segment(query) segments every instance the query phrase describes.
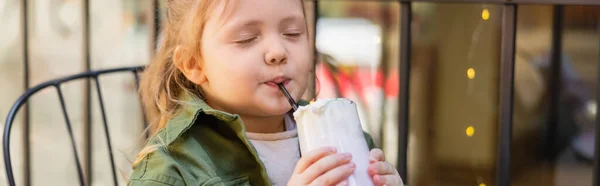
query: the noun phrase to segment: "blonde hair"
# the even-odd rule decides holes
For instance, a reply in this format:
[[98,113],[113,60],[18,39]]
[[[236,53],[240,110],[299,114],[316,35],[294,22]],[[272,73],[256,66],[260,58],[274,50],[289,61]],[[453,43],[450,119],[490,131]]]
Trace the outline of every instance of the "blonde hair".
[[[200,59],[201,51],[200,41],[205,23],[209,18],[210,14],[218,3],[223,0],[168,0],[166,4],[167,8],[166,15],[163,24],[164,28],[154,58],[142,75],[139,89],[146,118],[149,124],[148,131],[151,136],[166,127],[167,122],[175,113],[182,103],[178,99],[182,94],[189,93],[202,98],[202,92],[199,86],[188,80],[178,68],[173,59],[174,53],[178,47],[185,48],[186,52],[182,52],[177,54],[181,61],[188,61],[192,59]],[[133,164],[133,168],[147,155],[160,147],[165,145],[162,139],[158,138],[159,144],[148,144],[139,152]],[[229,4],[227,0],[223,2]]]
[[[162,38],[160,39],[155,56],[149,66],[144,71],[140,84],[140,92],[146,118],[149,123],[148,130],[151,136],[166,127],[167,123],[171,118],[184,103],[177,99],[184,94],[190,94],[201,98],[203,97],[201,87],[186,79],[184,75],[178,68],[176,63],[194,61],[198,63],[197,59],[201,59],[201,40],[205,24],[219,3],[225,3],[225,9],[221,14],[221,20],[225,14],[232,11],[235,7],[231,5],[230,0],[168,0],[166,15],[163,24]],[[158,144],[150,144],[150,142],[139,152],[133,164],[134,168],[145,157],[149,154],[166,145],[160,137],[156,136],[156,140]],[[182,49],[186,52],[177,52],[178,61],[176,62],[172,58],[178,49]],[[303,14],[304,12],[304,1],[300,0],[302,4]]]
[[202,96],[199,86],[188,80],[178,68],[173,59],[176,48],[181,47],[189,52],[178,52],[178,56],[183,61],[200,58],[200,42],[202,35],[204,24],[208,18],[211,11],[219,0],[169,0],[167,3],[167,10],[165,18],[163,22],[164,28],[158,49],[153,60],[143,73],[140,85],[140,92],[146,118],[151,125],[151,132],[154,133],[165,127],[168,120],[174,113],[181,104],[176,99],[184,93],[191,93],[197,96]]

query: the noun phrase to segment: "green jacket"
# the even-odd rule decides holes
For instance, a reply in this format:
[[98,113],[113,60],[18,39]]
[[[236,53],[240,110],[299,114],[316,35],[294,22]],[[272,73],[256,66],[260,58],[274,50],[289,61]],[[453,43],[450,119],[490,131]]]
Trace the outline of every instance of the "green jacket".
[[[127,185],[131,186],[144,185],[175,185],[208,186],[252,185],[256,186],[271,185],[265,167],[259,158],[255,149],[247,138],[244,126],[239,116],[210,108],[203,100],[194,97],[185,99],[188,105],[182,107],[178,113],[168,123],[166,127],[150,138],[149,145],[160,145],[157,150],[147,155],[134,169]],[[374,148],[374,144],[370,136],[364,133],[370,148]]]

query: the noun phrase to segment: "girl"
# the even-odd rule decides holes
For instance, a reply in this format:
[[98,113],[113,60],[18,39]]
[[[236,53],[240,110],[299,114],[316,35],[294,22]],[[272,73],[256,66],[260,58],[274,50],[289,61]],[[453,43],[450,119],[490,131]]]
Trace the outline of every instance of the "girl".
[[[128,185],[275,185],[347,185],[346,179],[354,170],[350,154],[336,153],[334,148],[322,148],[306,153],[300,158],[295,123],[290,114],[290,105],[276,86],[282,82],[296,100],[305,92],[313,64],[302,0],[168,0],[163,40],[154,60],[146,70],[140,87],[147,117],[151,123],[157,124],[158,132],[150,139],[148,144],[139,154],[133,165],[134,169]],[[376,149],[371,151],[372,157],[369,172],[376,185],[402,185],[401,178],[392,166],[385,162],[382,151]]]

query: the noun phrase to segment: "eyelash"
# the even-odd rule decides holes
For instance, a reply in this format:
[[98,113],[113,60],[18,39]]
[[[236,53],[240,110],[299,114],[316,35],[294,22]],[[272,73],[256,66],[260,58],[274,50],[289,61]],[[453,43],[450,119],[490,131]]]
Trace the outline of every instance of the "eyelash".
[[298,33],[286,33],[283,35],[290,37],[297,37],[302,35],[302,33],[300,32],[296,32]]
[[[257,39],[257,37],[254,37],[246,39],[243,40],[235,41],[235,43],[240,44],[248,44],[252,42]],[[291,37],[298,37],[302,35],[304,33],[300,32],[295,32],[297,33],[287,33],[283,34],[284,36]]]
[[251,38],[246,39],[242,40],[236,41],[236,43],[241,44],[246,44],[250,43],[256,39],[257,39],[257,37],[253,37]]

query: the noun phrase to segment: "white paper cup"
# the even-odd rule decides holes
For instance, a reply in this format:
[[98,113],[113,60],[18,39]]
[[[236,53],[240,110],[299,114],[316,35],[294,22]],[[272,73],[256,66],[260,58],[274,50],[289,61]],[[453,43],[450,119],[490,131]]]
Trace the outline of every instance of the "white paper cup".
[[350,186],[372,186],[373,182],[368,174],[369,156],[369,150],[361,125],[355,103],[350,100],[341,98],[334,99],[321,99],[309,105],[300,107],[293,115],[297,124],[301,153],[305,153],[318,148],[328,146],[335,147],[339,153],[343,153],[348,152],[352,154],[352,162],[356,164],[355,172],[349,178]]

